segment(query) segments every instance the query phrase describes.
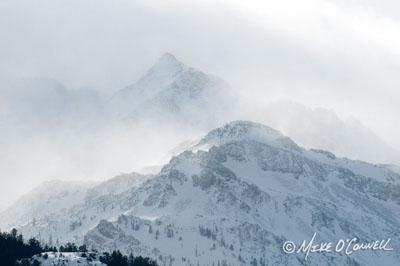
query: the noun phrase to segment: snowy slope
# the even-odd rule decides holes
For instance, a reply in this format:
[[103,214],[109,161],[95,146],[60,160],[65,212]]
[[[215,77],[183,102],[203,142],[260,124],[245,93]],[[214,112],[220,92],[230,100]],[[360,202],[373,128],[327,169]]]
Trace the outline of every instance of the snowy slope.
[[111,195],[121,194],[121,193],[126,191],[133,187],[136,187],[143,183],[148,176],[135,173],[129,174],[121,174],[109,180],[104,181],[88,190],[85,197],[86,200],[91,200],[102,196]]
[[75,205],[81,203],[86,195],[87,191],[97,183],[91,182],[72,182],[56,180],[48,181],[41,184],[30,192],[22,197],[0,214],[0,225],[3,230],[9,230],[13,226],[31,223],[36,223],[36,218],[38,218],[61,212],[68,210]]
[[[61,181],[51,181],[43,183],[29,193],[22,197],[2,213],[0,213],[0,228],[5,231],[9,231],[14,227],[18,228],[26,237],[31,236],[35,237],[44,243],[52,245],[58,245],[73,239],[76,240],[83,237],[81,234],[97,224],[99,220],[105,217],[108,218],[120,212],[112,206],[108,206],[111,199],[117,199],[119,194],[130,190],[138,186],[151,176],[147,175],[140,175],[136,173],[122,174],[111,179],[100,183],[98,182],[85,183]],[[104,211],[109,207],[110,214]],[[101,213],[97,219],[96,213]],[[80,212],[79,216],[75,212]]]

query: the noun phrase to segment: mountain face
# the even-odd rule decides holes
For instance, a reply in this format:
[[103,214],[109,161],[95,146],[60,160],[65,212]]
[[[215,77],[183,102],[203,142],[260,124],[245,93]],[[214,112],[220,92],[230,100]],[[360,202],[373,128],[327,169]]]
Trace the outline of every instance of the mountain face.
[[[75,241],[99,250],[119,249],[124,252],[152,257],[163,265],[256,265],[287,265],[397,265],[400,260],[399,248],[400,222],[400,175],[386,166],[370,164],[337,157],[332,153],[321,150],[306,150],[276,130],[260,124],[244,121],[235,121],[211,131],[187,150],[172,158],[158,174],[145,176],[134,174],[115,178],[92,187],[86,191],[80,202],[66,209],[55,208],[51,216],[43,213],[35,218],[35,222],[20,223],[10,220],[26,237],[35,236],[45,242],[60,243],[67,241]],[[343,253],[310,253],[306,262],[304,253],[285,254],[282,250],[284,241],[292,241],[299,247],[303,240],[309,241],[316,232],[315,243],[335,242],[356,237],[363,243],[391,238],[389,245],[392,251],[370,250],[357,251],[349,255]]]
[[117,92],[110,100],[110,107],[118,116],[128,120],[149,119],[173,122],[180,122],[189,123],[197,126],[214,124],[216,120],[222,119],[222,115],[227,115],[234,105],[235,97],[233,92],[228,84],[219,78],[204,73],[194,68],[185,65],[177,60],[173,55],[166,53],[148,71],[139,81]]
[[119,205],[119,195],[137,187],[146,180],[149,176],[132,173],[130,174],[122,174],[111,179],[100,183],[90,183],[57,181],[45,182],[29,193],[21,198],[0,214],[0,229],[7,230],[16,227],[27,236],[34,236],[42,242],[52,245],[58,245],[71,240],[81,242],[82,234],[91,227],[95,226],[100,219],[109,218],[120,213],[120,209],[113,208]]

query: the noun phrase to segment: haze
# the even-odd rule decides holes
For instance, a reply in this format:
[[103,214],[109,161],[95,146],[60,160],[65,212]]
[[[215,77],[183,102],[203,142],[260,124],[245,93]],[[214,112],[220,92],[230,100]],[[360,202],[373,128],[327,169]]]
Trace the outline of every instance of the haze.
[[[39,95],[18,89],[21,80],[40,79],[51,80],[77,93],[92,93],[94,101],[106,101],[113,93],[138,80],[163,53],[170,52],[186,64],[220,77],[229,82],[244,104],[258,106],[260,111],[281,100],[303,104],[308,111],[320,108],[332,111],[347,123],[361,125],[394,150],[400,150],[400,128],[397,122],[400,111],[399,75],[400,71],[400,15],[396,12],[400,7],[399,1],[326,1],[322,0],[290,1],[36,1],[17,1],[5,0],[0,2],[0,85],[4,88],[13,88],[12,96],[8,90],[0,90],[0,182],[0,209],[4,207],[37,184],[47,179],[93,180],[108,178],[119,173],[137,170],[147,165],[159,164],[167,161],[168,151],[184,140],[195,138],[205,132],[188,129],[179,131],[166,127],[161,138],[158,130],[147,124],[137,125],[133,128],[85,111],[86,102],[61,125],[56,125],[44,108],[43,115],[46,119],[36,117],[15,121],[15,105],[8,104],[10,97],[33,100]],[[242,116],[250,119],[274,121],[245,108]],[[393,163],[400,158],[374,158],[374,163]],[[83,113],[90,118],[91,124],[75,125]],[[322,127],[321,134],[327,134]],[[56,106],[63,103],[52,102]]]

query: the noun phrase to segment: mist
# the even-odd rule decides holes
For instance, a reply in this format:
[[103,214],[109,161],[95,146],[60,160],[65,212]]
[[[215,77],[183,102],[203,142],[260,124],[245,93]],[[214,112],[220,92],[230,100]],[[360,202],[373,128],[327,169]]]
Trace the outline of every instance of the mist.
[[[366,160],[376,163],[398,163],[400,147],[398,117],[400,113],[399,74],[400,66],[400,16],[392,10],[398,10],[399,4],[394,1],[278,1],[153,1],[7,1],[0,2],[0,135],[1,209],[44,180],[56,179],[71,180],[99,180],[113,177],[121,172],[137,171],[148,165],[160,165],[168,162],[172,150],[185,140],[198,138],[216,125],[206,124],[196,128],[181,122],[162,123],[145,116],[131,124],[117,119],[107,111],[107,104],[116,92],[139,80],[163,53],[170,52],[187,65],[220,77],[229,83],[233,93],[239,99],[234,112],[227,112],[215,122],[222,123],[234,119],[249,119],[265,123],[280,130],[303,146],[333,149],[340,156]],[[364,149],[369,144],[374,146],[375,154]],[[348,154],[344,148],[352,145],[354,153]],[[294,117],[301,117],[297,124],[292,123]],[[363,145],[358,142],[359,136],[363,136]],[[315,136],[321,136],[317,143]]]

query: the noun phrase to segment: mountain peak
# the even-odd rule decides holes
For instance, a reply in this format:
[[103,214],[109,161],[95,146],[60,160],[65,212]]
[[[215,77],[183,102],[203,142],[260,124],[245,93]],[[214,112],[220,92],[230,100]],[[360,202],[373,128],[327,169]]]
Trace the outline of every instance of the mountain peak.
[[174,55],[170,53],[167,52],[165,53],[159,58],[159,62],[176,62],[180,63]]
[[173,55],[169,53],[164,53],[153,66],[151,69],[155,69],[164,71],[168,71],[167,70],[172,72],[179,71],[183,70],[185,67],[185,65],[181,62]]
[[177,60],[175,56],[169,53],[164,53],[158,60],[139,81],[138,83],[146,87],[150,87],[154,86],[161,87],[169,83],[178,75],[188,68],[181,62]]
[[217,128],[211,131],[195,145],[196,148],[209,147],[217,145],[222,145],[230,142],[251,140],[249,141],[255,141],[273,146],[277,146],[281,148],[294,150],[299,151],[302,149],[288,137],[284,136],[281,132],[265,125],[259,123],[248,121],[239,120],[230,122],[219,128]]

